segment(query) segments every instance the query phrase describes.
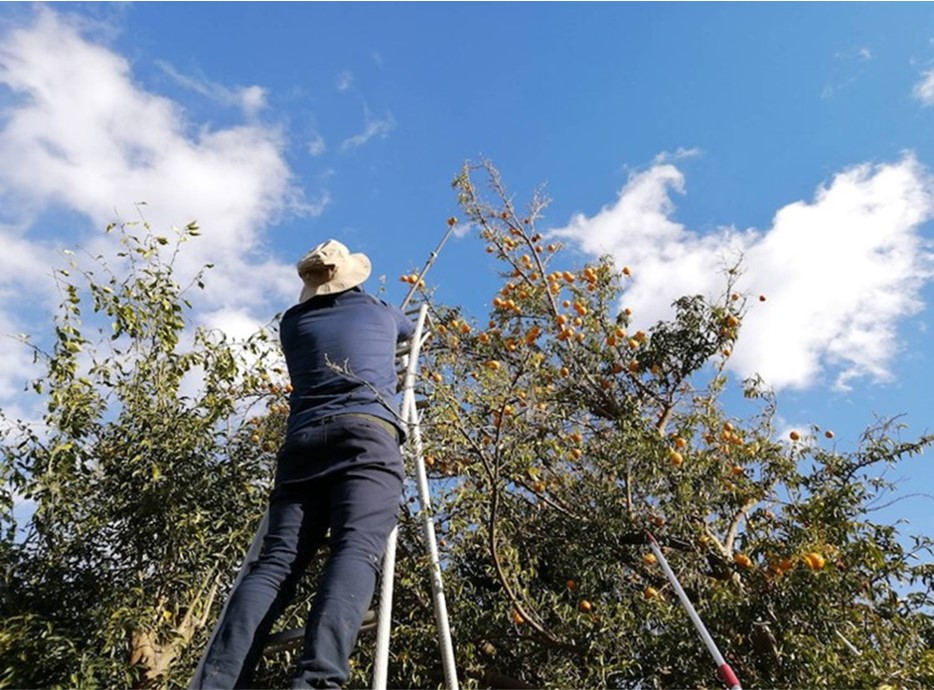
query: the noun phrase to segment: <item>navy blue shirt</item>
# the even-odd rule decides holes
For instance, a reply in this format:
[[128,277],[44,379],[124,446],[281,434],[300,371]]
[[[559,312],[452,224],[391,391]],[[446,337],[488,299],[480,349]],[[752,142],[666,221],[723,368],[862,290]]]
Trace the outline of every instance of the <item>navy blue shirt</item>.
[[305,426],[336,414],[357,413],[374,415],[394,424],[403,438],[404,432],[397,415],[395,352],[397,343],[411,338],[414,330],[412,322],[398,309],[366,293],[359,287],[340,293],[314,297],[292,307],[284,314],[280,326],[280,338],[293,388],[290,399],[287,439]]

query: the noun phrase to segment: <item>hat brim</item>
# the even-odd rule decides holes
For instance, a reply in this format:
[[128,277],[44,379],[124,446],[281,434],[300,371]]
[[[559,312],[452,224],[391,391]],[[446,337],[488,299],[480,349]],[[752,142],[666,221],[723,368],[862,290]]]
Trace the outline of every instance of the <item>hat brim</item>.
[[[371,273],[371,263],[368,257],[362,253],[350,254],[347,261],[334,267],[333,272],[308,273],[303,276],[303,287],[299,299],[300,303],[317,296],[339,293],[360,285],[366,281]],[[317,280],[315,276],[327,277],[323,280]]]

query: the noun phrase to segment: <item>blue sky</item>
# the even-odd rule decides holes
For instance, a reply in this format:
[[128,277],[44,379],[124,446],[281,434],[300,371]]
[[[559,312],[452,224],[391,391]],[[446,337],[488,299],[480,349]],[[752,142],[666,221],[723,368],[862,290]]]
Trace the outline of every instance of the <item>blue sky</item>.
[[[465,159],[491,158],[519,200],[543,182],[552,201],[541,228],[564,238],[569,265],[609,251],[635,272],[625,299],[644,326],[669,315],[668,304],[682,293],[719,293],[721,257],[743,252],[746,270],[741,287],[755,298],[730,366],[738,378],[759,371],[778,391],[783,428],[832,427],[840,447],[850,448],[874,416],[905,415],[909,436],[931,430],[934,348],[931,344],[934,189],[934,4],[350,3],[75,3],[47,5],[0,4],[0,278],[0,333],[43,332],[58,299],[50,275],[62,249],[79,244],[107,254],[114,250],[100,230],[113,219],[135,219],[134,202],[146,201],[145,216],[156,228],[199,220],[205,237],[190,246],[183,272],[208,261],[216,263],[197,321],[242,335],[291,303],[300,289],[292,264],[305,250],[331,236],[372,257],[375,276],[386,274],[389,298],[402,297],[398,275],[422,265],[457,209],[449,183]],[[470,233],[446,246],[431,277],[441,301],[463,304],[482,320],[496,285],[494,267]],[[28,353],[7,337],[0,344],[0,406],[27,416],[33,412],[22,384],[32,371]],[[934,492],[930,453],[899,468],[908,492]],[[910,517],[915,529],[934,534],[931,499],[911,498],[885,513]]]

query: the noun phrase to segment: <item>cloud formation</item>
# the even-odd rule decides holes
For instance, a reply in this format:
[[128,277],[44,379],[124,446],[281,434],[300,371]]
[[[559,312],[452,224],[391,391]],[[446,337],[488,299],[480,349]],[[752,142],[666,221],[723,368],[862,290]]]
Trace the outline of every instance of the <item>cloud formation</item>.
[[326,152],[327,148],[326,142],[321,134],[314,130],[309,136],[308,147],[308,151],[311,156],[316,157],[321,155]]
[[913,96],[925,106],[930,106],[934,105],[934,68],[923,73],[921,80],[914,85],[913,92]]
[[245,87],[230,87],[207,79],[203,77],[195,77],[183,74],[165,61],[155,61],[163,72],[181,86],[210,99],[221,105],[240,108],[246,117],[255,117],[260,111],[266,107],[266,90],[258,85],[253,85]]
[[[76,211],[90,220],[89,228],[101,228],[117,216],[133,219],[135,202],[146,201],[148,221],[157,228],[197,219],[211,240],[192,245],[192,262],[212,261],[241,288],[237,302],[244,301],[242,272],[250,269],[250,252],[257,249],[264,227],[284,213],[319,215],[323,204],[308,201],[297,187],[283,156],[284,143],[278,127],[252,124],[215,129],[193,127],[178,104],[141,89],[134,83],[127,60],[83,36],[67,19],[48,10],[40,10],[33,25],[8,32],[0,48],[0,83],[10,92],[0,133],[0,194],[4,200],[4,227],[26,229],[45,209],[58,207]],[[212,93],[226,93],[245,107],[256,108],[262,101],[262,87],[226,91],[221,86],[203,86]]]
[[656,155],[653,160],[653,164],[657,165],[670,162],[688,159],[700,156],[704,153],[699,147],[686,148],[684,147],[679,147],[673,152],[663,151]]
[[341,92],[345,92],[351,89],[353,85],[353,73],[349,70],[344,70],[338,74],[335,83],[337,90]]
[[874,166],[864,164],[840,172],[817,189],[812,201],[797,201],[780,208],[767,230],[723,228],[702,235],[675,221],[672,195],[685,193],[684,175],[672,164],[658,164],[629,178],[616,201],[590,217],[580,214],[553,234],[571,240],[589,255],[612,254],[618,266],[630,265],[634,276],[622,298],[642,327],[672,316],[671,303],[681,295],[696,294],[717,298],[726,284],[724,269],[741,257],[743,273],[736,288],[753,296],[765,294],[767,301],[753,299],[729,367],[742,377],[758,373],[774,388],[806,388],[831,382],[841,388],[859,376],[882,382],[890,376],[890,364],[898,351],[897,330],[901,320],[921,309],[920,290],[934,274],[934,254],[920,233],[922,224],[934,217],[934,184],[928,172],[910,155],[895,163]]
[[360,147],[375,137],[384,138],[395,128],[395,121],[390,111],[386,115],[382,120],[372,118],[368,110],[365,110],[365,125],[363,131],[344,140],[341,145],[341,150],[345,151]]
[[[114,238],[102,235],[103,226],[114,220],[137,220],[137,202],[145,201],[145,219],[161,232],[197,219],[204,235],[180,256],[178,280],[183,284],[205,263],[215,263],[203,300],[214,324],[223,324],[227,312],[239,331],[246,313],[255,313],[263,323],[272,312],[270,305],[294,298],[294,267],[270,259],[262,241],[266,227],[285,214],[312,215],[321,213],[329,200],[325,192],[317,202],[307,201],[285,161],[280,128],[252,120],[247,124],[216,129],[194,126],[177,103],[139,87],[126,59],[91,39],[77,22],[47,8],[38,8],[30,24],[11,28],[0,38],[0,238],[7,250],[0,257],[0,288],[7,297],[0,306],[0,323],[6,332],[24,330],[24,313],[46,313],[57,301],[50,275],[59,247],[79,242],[93,253],[114,256]],[[256,114],[265,101],[261,86],[233,89],[188,78],[185,85]],[[73,235],[52,241],[47,230],[34,225],[48,213],[67,212]],[[13,356],[7,339],[1,339],[0,360]],[[7,392],[7,382],[0,380],[0,393]]]
[[833,97],[839,92],[857,82],[866,72],[866,64],[873,58],[871,49],[865,46],[854,50],[838,51],[833,55],[834,63],[831,70],[831,77],[823,86],[820,94],[822,99],[828,99]]

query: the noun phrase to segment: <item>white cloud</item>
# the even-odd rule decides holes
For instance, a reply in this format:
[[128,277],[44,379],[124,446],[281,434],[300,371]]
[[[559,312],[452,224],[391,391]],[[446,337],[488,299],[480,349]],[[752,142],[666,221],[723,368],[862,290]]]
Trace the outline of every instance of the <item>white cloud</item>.
[[868,61],[872,59],[872,52],[870,48],[865,46],[852,50],[836,51],[833,56],[834,60],[841,61]]
[[920,81],[916,83],[913,89],[913,96],[925,106],[930,106],[934,105],[934,69],[924,72]]
[[854,84],[867,72],[866,64],[872,60],[872,51],[866,46],[855,49],[836,52],[833,57],[834,61],[830,78],[823,86],[820,95],[821,99],[827,100],[835,96],[840,92]]
[[[53,279],[53,266],[58,262],[59,256],[53,249],[41,243],[26,241],[17,229],[0,227],[0,246],[4,247],[0,255],[0,400],[14,400],[20,395],[26,382],[37,377],[42,369],[33,360],[32,350],[22,342],[20,334],[29,332],[34,328],[46,328],[47,324],[42,314],[35,310],[31,313],[16,314],[6,306],[30,303],[52,306],[57,296]],[[35,411],[20,411],[20,417],[36,417]],[[10,413],[10,405],[4,407]]]
[[308,145],[309,154],[315,157],[323,154],[327,150],[326,143],[321,134],[315,131],[311,133]]
[[[33,360],[31,350],[13,334],[20,324],[14,322],[5,314],[0,320],[0,328],[4,334],[0,338],[0,400],[14,400],[22,394],[24,387],[28,381],[36,378],[40,375],[41,369]],[[21,410],[20,416],[34,417],[35,413],[31,410],[28,414]],[[9,409],[5,406],[5,412],[10,413]]]
[[266,321],[261,320],[249,312],[243,309],[224,309],[205,314],[203,320],[203,324],[206,328],[219,330],[232,339],[245,339],[266,325]]
[[767,302],[753,300],[729,366],[742,377],[760,373],[770,386],[804,388],[824,383],[828,374],[839,387],[860,376],[880,381],[889,377],[889,366],[898,349],[896,335],[899,321],[921,309],[920,288],[931,278],[934,256],[920,235],[920,226],[934,215],[934,196],[930,175],[913,157],[907,156],[897,163],[876,166],[862,165],[840,172],[817,190],[813,201],[790,203],[778,211],[769,230],[740,232],[728,227],[702,236],[673,220],[672,192],[684,193],[684,175],[671,164],[662,164],[630,177],[615,203],[591,217],[579,215],[554,234],[576,241],[585,252],[595,255],[611,253],[619,266],[630,265],[634,276],[622,299],[642,327],[672,316],[671,302],[685,293],[717,297],[725,285],[723,270],[734,259],[743,255],[743,274],[736,287],[753,295],[767,294]]
[[386,116],[383,120],[372,119],[368,111],[365,111],[365,126],[363,132],[348,138],[341,143],[341,151],[346,151],[361,146],[366,143],[371,139],[375,137],[385,138],[388,134],[395,126],[395,122],[391,113],[387,112]]
[[11,228],[0,227],[0,241],[4,250],[0,253],[0,290],[7,291],[17,286],[25,287],[31,292],[45,290],[51,294],[53,268],[58,262],[59,258],[53,249],[44,246],[40,243],[28,241],[21,236],[21,232]]
[[337,75],[336,82],[336,86],[339,92],[345,92],[351,89],[353,84],[353,74],[348,70],[344,70]]
[[820,97],[825,100],[834,97],[838,92],[858,81],[859,75],[846,78],[834,83],[826,83],[822,88]]
[[461,239],[467,236],[475,234],[474,232],[475,228],[479,228],[479,226],[472,222],[460,222],[454,226],[452,234],[456,239]]
[[247,117],[253,117],[266,107],[266,89],[256,85],[231,88],[219,83],[213,82],[203,77],[195,77],[183,74],[178,71],[171,65],[164,61],[156,61],[157,65],[178,84],[194,92],[202,95],[222,105],[240,108]]
[[[56,301],[50,266],[62,264],[52,247],[81,243],[93,254],[114,257],[116,238],[100,232],[112,220],[137,220],[136,202],[147,201],[143,210],[151,227],[164,234],[170,227],[197,220],[205,236],[191,243],[179,257],[177,278],[183,285],[204,263],[214,263],[207,290],[199,300],[210,310],[243,309],[267,318],[286,301],[294,300],[297,280],[293,266],[269,259],[262,240],[266,227],[284,214],[319,215],[330,201],[326,192],[310,202],[296,186],[285,159],[280,129],[257,122],[220,129],[200,128],[187,120],[184,110],[175,102],[139,88],[126,59],[91,39],[73,20],[42,6],[28,25],[9,27],[0,38],[0,236],[6,249],[0,256],[0,288],[19,297],[0,302],[0,326],[5,332],[25,330],[27,314],[47,314]],[[38,241],[33,225],[44,213],[67,211],[71,235]],[[227,91],[207,85],[208,92],[234,94],[241,107],[255,111],[265,101],[261,87]],[[6,392],[6,380],[0,382],[0,391]],[[4,344],[2,358],[11,355]]]
[[179,105],[137,88],[124,58],[85,39],[68,21],[50,11],[41,10],[34,25],[9,32],[0,49],[0,82],[15,95],[0,129],[0,188],[7,214],[12,207],[21,214],[12,221],[23,227],[48,208],[63,207],[89,217],[92,227],[101,228],[114,218],[114,209],[121,218],[135,219],[134,202],[145,200],[147,218],[153,227],[163,228],[197,219],[210,239],[193,243],[187,254],[195,264],[213,260],[218,266],[215,275],[248,270],[250,252],[258,247],[260,234],[269,221],[285,212],[313,213],[321,210],[303,199],[283,158],[279,129],[250,125],[192,132]]
[[661,152],[654,157],[653,162],[656,165],[669,162],[693,158],[702,155],[703,151],[698,147],[687,148],[679,147],[673,153],[669,152]]

